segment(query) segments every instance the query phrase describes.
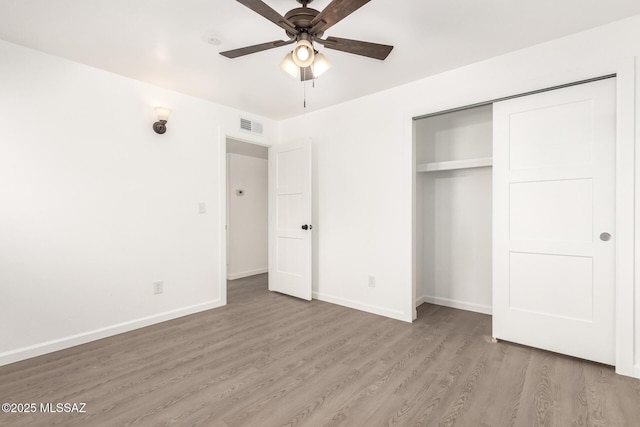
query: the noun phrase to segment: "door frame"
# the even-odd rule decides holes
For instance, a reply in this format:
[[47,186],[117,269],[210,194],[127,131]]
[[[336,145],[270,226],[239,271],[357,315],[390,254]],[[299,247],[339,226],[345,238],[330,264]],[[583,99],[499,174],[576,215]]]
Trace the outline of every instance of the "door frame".
[[[268,148],[273,144],[268,141],[258,141],[250,139],[250,135],[244,135],[240,133],[229,132],[220,126],[218,129],[219,153],[219,184],[218,188],[219,194],[218,201],[220,222],[219,223],[220,236],[219,245],[220,258],[219,267],[219,292],[221,304],[226,306],[227,302],[227,277],[228,249],[228,234],[227,230],[228,222],[228,180],[227,139],[232,139],[240,142]],[[268,197],[271,190],[268,188]]]
[[635,319],[634,308],[636,302],[634,300],[636,279],[635,275],[640,267],[640,262],[635,259],[637,231],[635,226],[636,206],[635,192],[640,190],[640,180],[635,173],[636,157],[640,162],[640,150],[635,151],[636,125],[636,107],[635,103],[636,83],[636,58],[632,57],[620,62],[617,69],[616,118],[616,237],[616,339],[616,373],[640,378],[640,365],[635,365],[635,338],[640,332],[635,330],[640,319]]
[[[616,373],[640,378],[640,359],[636,365],[636,335],[640,335],[640,330],[636,331],[636,327],[640,328],[640,319],[635,319],[635,281],[640,285],[640,259],[636,260],[636,245],[640,246],[640,229],[636,231],[635,222],[636,213],[640,214],[640,175],[636,176],[635,164],[640,164],[640,150],[635,150],[636,126],[636,106],[635,102],[636,84],[636,57],[626,57],[607,67],[607,73],[600,70],[592,75],[599,76],[614,74],[617,79],[616,92],[616,163],[615,167],[616,203],[616,224],[615,228],[616,242],[615,268],[616,304],[615,312],[616,332],[616,348],[615,365]],[[464,107],[453,106],[453,108],[428,111],[416,109],[405,114],[405,135],[410,136],[412,145],[411,167],[412,201],[412,280],[410,305],[407,309],[415,321],[417,316],[416,307],[417,262],[416,253],[417,242],[416,229],[416,143],[413,122],[416,118]],[[570,81],[576,82],[584,79],[570,77]],[[485,103],[491,103],[497,100],[492,100]],[[639,197],[635,198],[637,190]],[[481,104],[477,103],[467,107]]]

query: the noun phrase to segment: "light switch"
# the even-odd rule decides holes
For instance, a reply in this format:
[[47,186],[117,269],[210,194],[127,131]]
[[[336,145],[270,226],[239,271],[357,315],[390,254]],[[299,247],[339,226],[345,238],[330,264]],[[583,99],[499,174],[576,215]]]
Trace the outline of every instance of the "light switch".
[[206,203],[204,202],[199,202],[198,206],[199,210],[199,214],[205,214],[206,212]]

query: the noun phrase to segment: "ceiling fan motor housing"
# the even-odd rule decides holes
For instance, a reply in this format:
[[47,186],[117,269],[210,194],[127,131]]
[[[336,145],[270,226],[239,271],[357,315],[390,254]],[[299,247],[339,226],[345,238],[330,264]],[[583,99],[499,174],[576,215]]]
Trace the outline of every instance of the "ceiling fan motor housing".
[[[284,17],[295,26],[297,30],[303,33],[307,33],[311,28],[311,21],[321,12],[311,8],[303,7],[290,10]],[[286,32],[289,37],[295,37],[298,35],[287,31]],[[323,33],[319,32],[315,34],[311,34],[311,36],[322,37]]]

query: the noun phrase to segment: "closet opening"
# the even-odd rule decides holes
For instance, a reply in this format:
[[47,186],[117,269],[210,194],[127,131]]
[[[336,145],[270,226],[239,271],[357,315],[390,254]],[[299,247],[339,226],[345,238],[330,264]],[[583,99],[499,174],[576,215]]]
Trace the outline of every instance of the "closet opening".
[[416,178],[416,307],[426,303],[490,314],[492,306],[492,152],[493,140],[492,103],[417,118],[413,121],[415,142]]

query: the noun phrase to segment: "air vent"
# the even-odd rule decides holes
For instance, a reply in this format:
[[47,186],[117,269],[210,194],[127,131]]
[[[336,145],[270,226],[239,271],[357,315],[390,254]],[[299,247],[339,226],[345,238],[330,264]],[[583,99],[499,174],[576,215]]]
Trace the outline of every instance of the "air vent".
[[241,130],[257,134],[262,134],[263,132],[263,127],[262,123],[257,122],[244,118],[240,118],[240,128]]

